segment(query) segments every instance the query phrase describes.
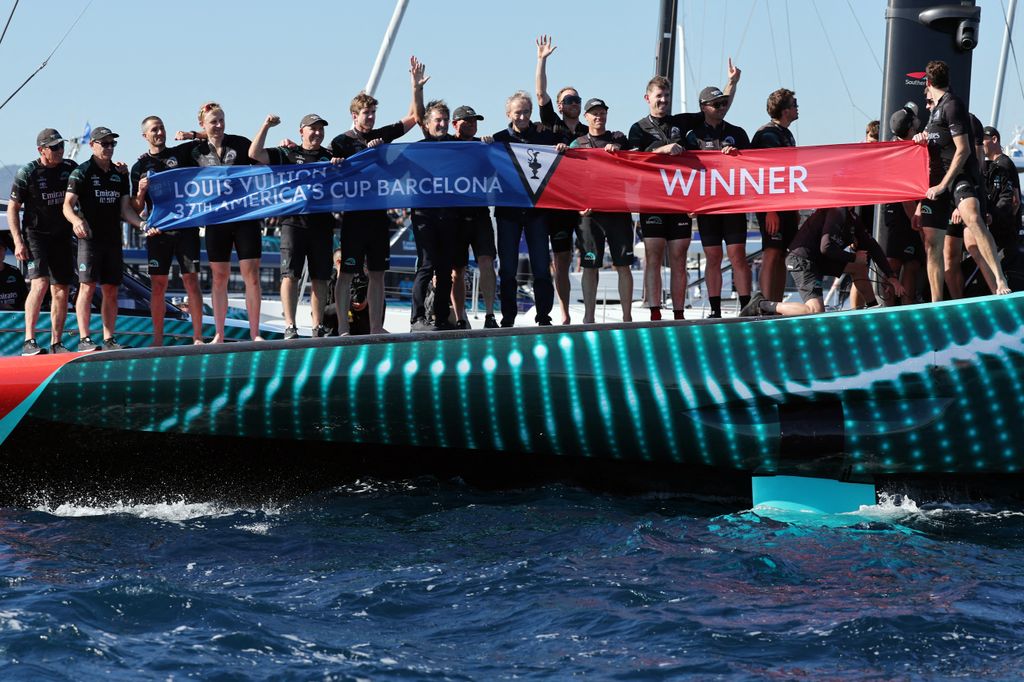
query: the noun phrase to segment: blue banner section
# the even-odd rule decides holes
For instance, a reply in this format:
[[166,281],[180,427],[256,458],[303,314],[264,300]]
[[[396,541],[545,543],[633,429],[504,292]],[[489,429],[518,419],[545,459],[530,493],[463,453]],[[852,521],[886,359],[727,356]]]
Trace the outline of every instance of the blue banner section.
[[151,175],[148,192],[153,202],[149,225],[165,230],[302,213],[317,213],[397,208],[426,208],[472,206],[532,207],[533,203],[528,192],[529,187],[506,145],[474,142],[427,142],[408,144],[387,144],[365,150],[337,165],[326,163],[277,166],[228,166],[175,169]]

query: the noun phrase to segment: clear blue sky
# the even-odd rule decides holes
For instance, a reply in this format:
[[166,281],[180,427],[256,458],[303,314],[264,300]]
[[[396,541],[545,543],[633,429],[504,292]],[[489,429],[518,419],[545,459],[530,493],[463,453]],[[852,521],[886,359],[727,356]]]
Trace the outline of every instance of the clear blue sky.
[[[86,122],[107,126],[123,135],[116,157],[130,163],[145,150],[138,123],[149,113],[162,116],[170,130],[195,128],[197,105],[212,98],[225,106],[228,132],[252,137],[266,113],[278,113],[284,120],[270,140],[295,133],[301,116],[312,111],[330,120],[329,138],[349,127],[348,102],[364,86],[394,6],[393,1],[296,3],[259,0],[159,3],[122,0],[95,0],[50,63],[0,113],[0,165],[21,164],[34,158],[36,132],[51,125],[68,137],[80,135]],[[491,2],[441,3],[412,0],[377,92],[380,124],[397,120],[409,107],[408,56],[415,53],[428,67],[427,98],[442,97],[451,105],[469,104],[486,117],[480,132],[493,132],[504,127],[504,99],[517,88],[533,92],[536,35],[552,33],[558,48],[548,65],[550,93],[569,83],[585,97],[598,96],[610,104],[609,127],[625,130],[646,112],[643,89],[653,70],[658,0],[520,3]],[[680,5],[686,33],[686,85],[691,104],[701,86],[724,85],[728,55],[744,70],[739,95],[728,119],[752,132],[766,120],[764,105],[767,94],[781,85],[797,91],[802,117],[794,129],[801,145],[858,141],[868,117],[879,117],[886,0],[683,0]],[[63,0],[59,2],[21,2],[0,49],[3,68],[0,98],[5,98],[43,61],[89,0]],[[982,0],[981,43],[975,53],[971,108],[988,124],[1004,16],[1000,0]],[[1024,125],[1024,98],[1019,75],[1012,62],[1007,75],[1000,127],[1008,138],[1015,125]],[[0,19],[5,21],[12,2],[0,6]]]

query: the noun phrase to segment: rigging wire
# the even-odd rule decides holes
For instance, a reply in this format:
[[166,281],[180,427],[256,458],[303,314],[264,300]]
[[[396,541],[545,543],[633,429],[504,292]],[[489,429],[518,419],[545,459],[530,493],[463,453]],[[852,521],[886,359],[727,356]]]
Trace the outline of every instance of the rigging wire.
[[721,47],[720,64],[718,73],[723,73],[725,70],[725,51],[726,53],[725,37],[727,34],[727,19],[729,15],[728,8],[728,0],[724,0],[723,9],[722,42]]
[[[686,86],[686,77],[688,71],[689,75],[690,85],[695,89],[697,81],[694,71],[691,57],[690,56],[690,41],[686,40],[682,35],[678,37],[683,40],[683,46],[685,66],[684,72],[680,76],[684,89]],[[687,25],[685,7],[685,3],[683,6],[683,20],[682,24],[683,32],[685,35]]]
[[2,44],[4,37],[5,37],[14,15],[20,0],[15,0],[15,1],[8,18],[3,30],[2,34],[0,34],[0,44]]
[[[789,88],[796,91],[795,70],[795,64],[793,56],[793,43],[789,7],[789,0],[785,0],[786,23],[787,41],[789,49],[790,69],[790,84]],[[794,122],[794,126],[799,132],[799,119]],[[798,135],[795,131],[794,136]]]
[[758,4],[758,0],[754,0],[751,6],[751,10],[749,14],[740,39],[739,45],[736,51],[733,55],[733,57],[738,59],[740,54],[755,10]]
[[883,71],[882,67],[860,22],[854,10],[850,0],[846,0],[848,6],[869,51],[878,68],[881,74]]
[[89,8],[93,4],[94,0],[90,0],[48,56],[43,61],[40,66],[19,85],[17,89],[0,104],[0,110],[1,110],[45,67],[57,51],[62,45]]
[[1022,83],[1020,70],[1015,51],[1014,43],[1012,39],[1012,27],[1008,27],[1008,19],[1006,7],[1003,3],[1003,0],[1000,0],[1004,20],[1004,24],[1009,30],[1009,45],[1011,52],[1013,55],[1013,62],[1022,98],[1024,100],[1024,83]]
[[768,18],[768,24],[772,49],[777,75],[777,80],[781,85],[782,79],[778,53],[778,45],[775,37],[773,25],[771,18],[771,13],[770,8],[766,3],[766,14]]
[[873,118],[865,112],[856,104],[843,73],[843,69],[834,50],[817,5],[817,0],[812,0],[812,6],[822,30],[822,34],[825,38],[825,42],[834,61],[836,66],[836,71],[845,90],[852,108],[869,120]]

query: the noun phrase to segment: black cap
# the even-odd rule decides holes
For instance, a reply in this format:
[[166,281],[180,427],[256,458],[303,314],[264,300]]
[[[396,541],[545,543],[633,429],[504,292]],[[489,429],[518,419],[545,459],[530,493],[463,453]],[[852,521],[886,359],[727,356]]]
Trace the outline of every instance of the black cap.
[[583,108],[584,113],[588,112],[594,108],[603,108],[607,110],[608,108],[607,104],[603,100],[599,98],[589,98]]
[[916,104],[909,101],[906,105],[892,114],[889,120],[890,129],[895,136],[899,138],[904,138],[909,132],[911,128],[917,121],[917,116],[918,108]]
[[719,99],[725,98],[726,96],[718,87],[712,86],[708,86],[701,90],[699,97],[699,102],[701,105],[706,104]]
[[456,108],[452,116],[452,121],[467,120],[473,120],[480,121],[484,120],[484,117],[476,113],[472,107],[463,105]]
[[316,114],[308,114],[302,118],[300,124],[300,128],[313,125],[319,123],[325,126],[328,126],[328,121]]
[[983,129],[983,135],[986,137],[999,137],[1001,140],[1001,137],[997,129],[992,126],[985,126]]
[[112,137],[116,138],[120,136],[112,131],[108,128],[103,126],[92,129],[89,142],[95,142],[107,137]]
[[65,142],[58,131],[52,128],[46,128],[37,135],[37,147],[50,147]]

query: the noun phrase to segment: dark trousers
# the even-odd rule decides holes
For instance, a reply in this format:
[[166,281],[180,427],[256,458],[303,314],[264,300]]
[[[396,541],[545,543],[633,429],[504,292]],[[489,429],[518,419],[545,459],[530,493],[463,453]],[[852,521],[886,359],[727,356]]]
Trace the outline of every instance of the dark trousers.
[[501,309],[504,324],[510,326],[514,321],[517,314],[517,274],[519,258],[519,246],[522,235],[525,234],[533,280],[534,295],[537,313],[536,322],[550,322],[550,313],[553,306],[554,292],[550,269],[551,258],[548,243],[548,216],[542,211],[531,209],[523,209],[514,213],[497,215],[497,247],[499,262]]
[[412,304],[411,317],[412,321],[426,317],[425,303],[431,280],[436,276],[434,300],[434,311],[436,323],[442,324],[448,322],[450,313],[451,275],[454,262],[456,223],[451,212],[446,209],[429,209],[420,211],[414,211],[412,217],[412,227],[417,250],[417,268],[412,290]]

